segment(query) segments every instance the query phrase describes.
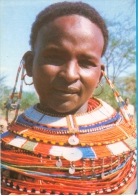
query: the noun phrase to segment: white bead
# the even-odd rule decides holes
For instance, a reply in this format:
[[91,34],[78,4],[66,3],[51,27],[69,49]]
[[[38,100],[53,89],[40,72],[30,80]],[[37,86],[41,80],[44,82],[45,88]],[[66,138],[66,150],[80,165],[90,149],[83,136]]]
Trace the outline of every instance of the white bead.
[[128,180],[127,176],[125,179],[126,183]]
[[132,165],[135,166],[136,164],[136,162],[134,161],[132,161]]
[[112,190],[110,188],[105,191],[110,192],[112,191]]
[[103,193],[103,192],[102,188],[100,191],[99,189],[99,194]]
[[20,187],[19,191],[23,191],[22,187],[21,189]]
[[125,183],[120,183],[120,186],[123,186],[124,184]]
[[115,188],[114,186],[114,190],[117,190],[118,189],[117,185]]
[[130,177],[133,175],[130,173],[127,175]]
[[40,191],[35,191],[35,193],[40,194]]

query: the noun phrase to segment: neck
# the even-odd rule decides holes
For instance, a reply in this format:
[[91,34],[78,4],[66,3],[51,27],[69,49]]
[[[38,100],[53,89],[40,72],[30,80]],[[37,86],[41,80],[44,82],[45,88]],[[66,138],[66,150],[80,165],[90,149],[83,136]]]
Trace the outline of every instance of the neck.
[[71,110],[67,112],[61,112],[63,111],[59,112],[55,111],[57,110],[53,110],[53,109],[48,107],[48,106],[41,104],[42,103],[37,104],[37,108],[41,110],[39,111],[41,111],[54,115],[52,114],[57,115],[70,115],[79,114],[86,113],[88,110],[88,101],[86,102],[80,107],[73,110]]

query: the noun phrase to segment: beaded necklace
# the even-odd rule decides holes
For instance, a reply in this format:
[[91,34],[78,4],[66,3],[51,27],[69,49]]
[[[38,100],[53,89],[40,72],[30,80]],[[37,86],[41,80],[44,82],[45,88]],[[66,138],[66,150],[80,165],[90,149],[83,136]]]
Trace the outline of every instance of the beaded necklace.
[[[52,195],[50,194],[60,195],[80,195],[113,194],[121,194],[128,188],[135,178],[136,172],[136,140],[135,127],[131,122],[124,103],[118,92],[115,89],[112,83],[106,76],[104,72],[102,72],[111,88],[114,94],[120,108],[120,115],[114,109],[104,102],[98,99],[93,98],[89,100],[88,112],[81,115],[55,116],[42,112],[35,106],[30,108],[17,118],[20,103],[22,88],[22,84],[24,72],[24,66],[22,61],[19,70],[18,70],[14,89],[7,107],[7,123],[8,121],[8,111],[14,95],[19,74],[22,68],[21,84],[17,107],[16,106],[15,116],[8,128],[9,131],[2,135],[2,189],[13,193],[43,194]],[[11,176],[13,172],[15,176]]]

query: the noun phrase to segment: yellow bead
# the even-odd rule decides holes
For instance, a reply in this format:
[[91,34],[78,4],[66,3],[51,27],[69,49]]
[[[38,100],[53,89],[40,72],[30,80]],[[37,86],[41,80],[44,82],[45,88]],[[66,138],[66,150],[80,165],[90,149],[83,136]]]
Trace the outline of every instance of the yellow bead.
[[27,137],[27,135],[25,134],[23,134],[23,137]]
[[90,146],[94,146],[94,143],[90,143]]
[[98,146],[101,146],[103,144],[101,143],[97,143]]
[[118,141],[120,141],[119,137],[117,140]]
[[103,143],[106,144],[106,145],[110,143],[107,141]]
[[51,144],[55,144],[55,141],[51,141]]
[[32,140],[34,138],[31,136],[28,138]]
[[113,141],[112,139],[111,143],[115,143],[114,139]]
[[49,142],[47,140],[43,140],[44,144],[45,143]]
[[82,147],[83,146],[87,145],[85,143],[81,143]]
[[59,142],[59,145],[63,146],[65,144],[63,142]]
[[36,141],[40,141],[40,138],[36,138]]

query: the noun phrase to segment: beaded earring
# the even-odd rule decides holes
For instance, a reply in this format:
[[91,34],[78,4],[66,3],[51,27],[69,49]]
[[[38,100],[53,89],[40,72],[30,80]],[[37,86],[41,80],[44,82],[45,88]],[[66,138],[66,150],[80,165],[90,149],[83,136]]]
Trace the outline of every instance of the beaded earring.
[[102,83],[100,81],[98,84],[99,87],[100,85],[101,89],[100,93],[96,94],[93,94],[93,96],[98,96],[102,94],[104,88],[103,87]]
[[122,98],[119,93],[115,88],[113,84],[110,80],[106,75],[104,71],[100,71],[102,72],[102,74],[106,80],[107,83],[110,87],[113,93],[118,105],[120,112],[122,115],[126,123],[130,126],[132,126],[132,124],[130,120],[130,115],[127,111],[127,108],[125,102]]
[[[24,78],[25,66],[25,61],[22,59],[20,63],[19,68],[18,68],[16,77],[14,86],[8,102],[6,106],[6,120],[8,125],[14,122],[16,119],[17,118],[20,106],[21,99],[22,95],[23,83]],[[17,103],[15,111],[15,115],[12,121],[9,123],[8,113],[11,107],[12,101],[13,103],[13,98],[15,97],[15,93],[19,77],[20,73],[21,71],[21,75],[20,88],[18,95]]]

